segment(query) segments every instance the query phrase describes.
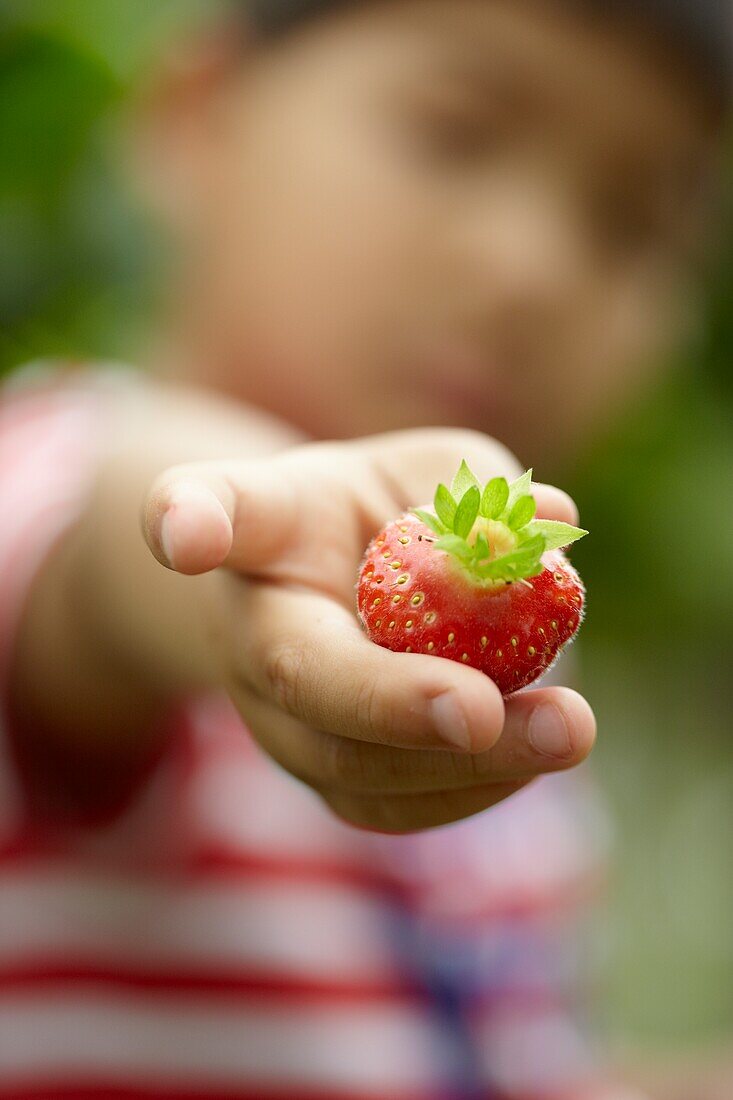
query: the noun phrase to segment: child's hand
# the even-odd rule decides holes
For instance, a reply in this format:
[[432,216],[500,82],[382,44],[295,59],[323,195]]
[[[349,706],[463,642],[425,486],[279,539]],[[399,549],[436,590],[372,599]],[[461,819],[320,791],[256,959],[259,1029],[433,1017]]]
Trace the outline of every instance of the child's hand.
[[[479,476],[517,476],[521,468],[506,451],[485,435],[431,428],[376,436],[354,442],[308,444],[262,460],[193,464],[171,468],[156,481],[147,503],[144,526],[149,546],[160,562],[184,574],[205,573],[221,566],[213,592],[212,645],[217,646],[223,682],[255,738],[279,764],[315,789],[339,815],[357,824],[396,832],[441,824],[476,813],[508,796],[540,773],[564,769],[583,760],[592,747],[596,727],[589,705],[567,688],[537,688],[504,701],[494,683],[475,669],[433,656],[389,652],[368,641],[355,616],[355,579],[366,545],[379,526],[408,507],[426,503],[435,484],[466,458]],[[536,493],[539,515],[576,523],[576,508],[564,492],[540,485]]]

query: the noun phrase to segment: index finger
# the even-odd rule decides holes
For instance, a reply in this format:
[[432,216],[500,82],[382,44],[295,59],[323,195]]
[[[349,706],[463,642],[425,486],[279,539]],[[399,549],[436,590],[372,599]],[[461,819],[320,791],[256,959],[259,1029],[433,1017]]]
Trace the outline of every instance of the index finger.
[[557,520],[577,527],[579,521],[579,512],[577,504],[567,492],[551,484],[532,482],[532,494],[537,502],[537,518]]

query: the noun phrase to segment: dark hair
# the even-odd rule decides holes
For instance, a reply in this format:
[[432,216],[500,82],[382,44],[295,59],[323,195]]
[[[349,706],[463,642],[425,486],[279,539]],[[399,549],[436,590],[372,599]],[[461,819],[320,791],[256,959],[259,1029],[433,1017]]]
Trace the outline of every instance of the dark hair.
[[[733,0],[571,0],[591,13],[594,8],[605,16],[610,15],[645,32],[648,39],[659,48],[673,46],[681,63],[692,70],[698,81],[707,88],[724,112],[730,104],[733,90]],[[354,4],[358,0],[246,0],[246,9],[251,24],[256,32],[264,36],[273,36],[283,32],[295,23],[347,4]]]

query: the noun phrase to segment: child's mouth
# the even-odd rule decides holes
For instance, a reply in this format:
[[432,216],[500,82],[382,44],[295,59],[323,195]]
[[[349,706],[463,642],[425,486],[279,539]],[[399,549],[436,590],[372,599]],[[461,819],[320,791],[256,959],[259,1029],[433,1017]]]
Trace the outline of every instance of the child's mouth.
[[495,426],[507,412],[506,395],[502,393],[499,384],[501,372],[488,357],[475,350],[446,342],[418,354],[406,372],[411,388],[429,396],[431,406],[457,421],[485,428],[490,424]]

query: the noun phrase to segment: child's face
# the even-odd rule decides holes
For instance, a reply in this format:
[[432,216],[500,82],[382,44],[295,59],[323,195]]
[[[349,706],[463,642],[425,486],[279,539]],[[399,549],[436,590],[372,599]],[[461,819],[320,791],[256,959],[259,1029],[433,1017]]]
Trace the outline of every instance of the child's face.
[[711,166],[712,133],[690,85],[678,86],[634,38],[534,0],[397,0],[357,5],[294,32],[272,47],[256,47],[207,91],[187,178],[187,326],[203,365],[204,381],[265,406],[317,435],[342,436],[424,424],[466,425],[490,432],[532,460],[550,458],[585,435],[639,384],[678,330],[691,298],[683,276],[700,237],[705,173]]

